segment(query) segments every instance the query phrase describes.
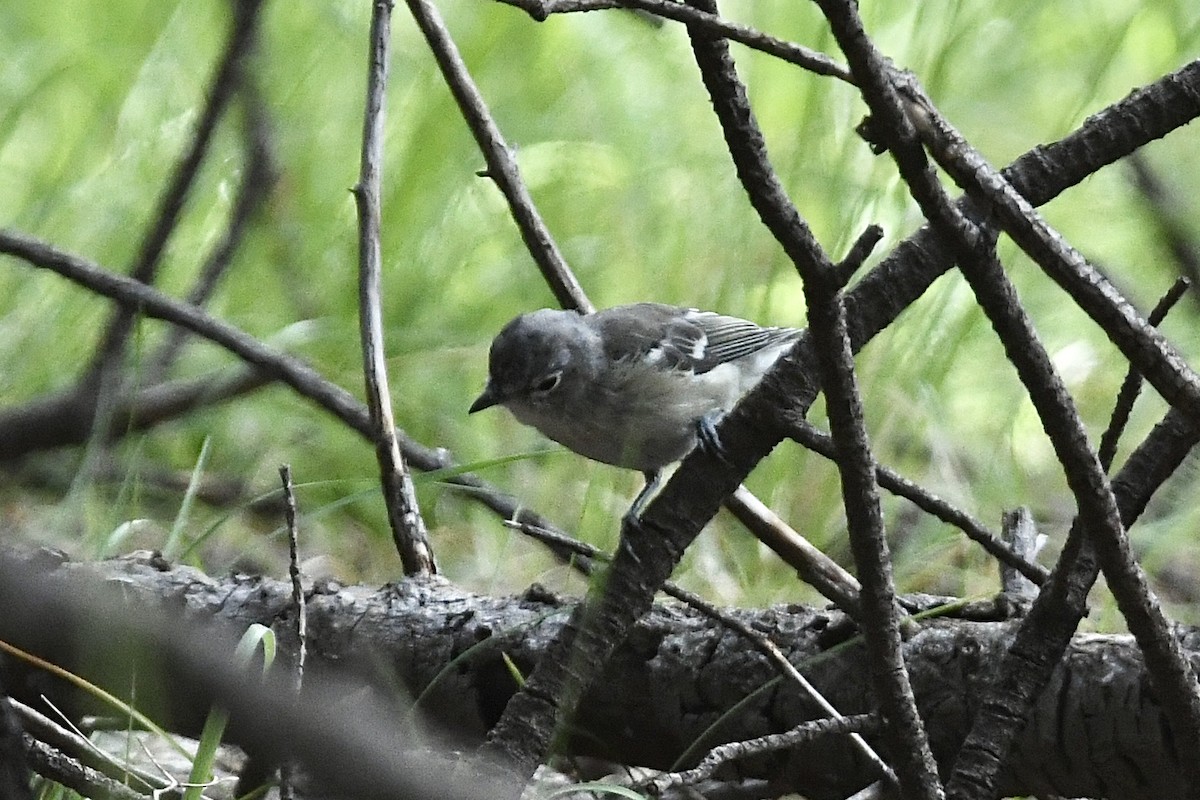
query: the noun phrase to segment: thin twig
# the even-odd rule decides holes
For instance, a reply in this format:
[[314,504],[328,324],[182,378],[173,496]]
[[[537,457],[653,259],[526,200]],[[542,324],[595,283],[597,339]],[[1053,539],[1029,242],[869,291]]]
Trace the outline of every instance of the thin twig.
[[837,263],[834,273],[836,285],[843,289],[852,277],[862,266],[884,235],[883,228],[875,224],[867,226],[857,238],[843,259]]
[[[285,520],[288,533],[289,555],[289,575],[296,618],[295,623],[295,634],[297,638],[296,659],[294,667],[294,686],[297,697],[301,695],[304,679],[304,672],[307,655],[307,604],[299,565],[298,522],[297,504],[290,465],[284,464],[279,469],[285,506]],[[294,771],[291,764],[285,760],[280,766],[280,778],[279,791],[281,800],[292,800],[294,793]]]
[[[1036,523],[1030,510],[1026,507],[1021,507],[1014,510],[1005,512],[1002,516],[1002,532],[1003,542],[1027,564],[1033,560],[1047,537],[1038,533]],[[1038,592],[1038,584],[1010,564],[1001,562],[1000,577],[1002,594],[1009,598],[1027,603],[1036,597]]]
[[861,615],[860,596],[861,586],[857,579],[796,531],[742,485],[725,500],[725,507],[762,542],[797,572],[798,576],[852,618],[856,619]]
[[853,79],[848,70],[826,55],[797,44],[782,40],[758,30],[729,21],[717,15],[695,9],[673,0],[500,0],[500,2],[520,8],[539,21],[543,21],[553,14],[594,11],[625,7],[638,9],[661,17],[688,24],[799,66],[816,74],[833,77],[852,84]]
[[[876,476],[881,486],[896,495],[905,498],[922,510],[945,522],[958,528],[969,538],[976,542],[989,554],[1008,567],[1012,568],[1037,585],[1041,585],[1049,574],[1047,569],[1024,558],[992,533],[981,521],[887,467],[876,464]],[[833,439],[806,420],[789,420],[788,435],[799,444],[831,460],[837,459]]]
[[[1101,437],[1098,454],[1101,465],[1107,471],[1111,469],[1120,438],[1127,424],[1134,404],[1142,386],[1141,374],[1135,367],[1131,366],[1119,390],[1109,424]],[[1160,325],[1168,313],[1191,285],[1191,281],[1185,277],[1180,277],[1159,301],[1148,317],[1148,323],[1156,327]]]
[[380,468],[383,496],[392,535],[406,575],[428,575],[437,571],[423,518],[420,513],[412,478],[397,439],[387,375],[381,304],[381,219],[380,190],[383,155],[384,108],[389,58],[391,0],[375,0],[371,19],[368,76],[363,131],[360,179],[353,189],[359,220],[359,309],[367,403],[371,418],[372,438]]
[[686,771],[660,774],[648,780],[635,783],[632,788],[648,791],[652,796],[659,796],[669,789],[698,783],[709,778],[724,764],[730,761],[792,748],[829,736],[849,734],[861,738],[861,733],[877,733],[883,726],[882,718],[876,713],[818,719],[803,723],[784,733],[772,734],[745,741],[732,742],[713,748],[697,766]]
[[471,76],[436,7],[426,0],[406,0],[411,12],[431,48],[444,77],[486,161],[488,175],[500,189],[508,203],[523,240],[561,306],[590,313],[594,308],[571,271],[548,228],[538,212],[521,176],[516,160]]
[[846,325],[845,308],[840,291],[821,288],[822,276],[814,275],[804,278],[809,324],[817,350],[830,427],[837,451],[847,529],[861,585],[861,621],[872,677],[880,708],[890,723],[885,735],[892,746],[903,797],[937,799],[943,795],[940,781],[903,656],[901,623],[875,473],[877,468],[866,433],[863,409]]
[[27,736],[24,739],[24,755],[32,771],[51,781],[76,792],[82,796],[99,800],[147,800],[150,796],[134,791],[127,786],[95,769],[84,765],[41,742]]

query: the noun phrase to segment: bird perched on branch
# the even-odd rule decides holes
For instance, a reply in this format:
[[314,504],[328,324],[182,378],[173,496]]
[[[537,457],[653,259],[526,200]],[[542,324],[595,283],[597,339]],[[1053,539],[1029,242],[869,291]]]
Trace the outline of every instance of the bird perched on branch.
[[590,459],[643,472],[647,482],[628,512],[635,517],[658,485],[661,468],[683,458],[701,439],[719,449],[713,424],[743,397],[799,335],[797,329],[760,326],[750,321],[710,312],[653,303],[636,303],[585,315],[572,311],[542,309],[521,315],[506,324],[491,344],[487,386],[469,408],[469,414],[497,405],[505,406],[520,422],[533,427],[549,438]]

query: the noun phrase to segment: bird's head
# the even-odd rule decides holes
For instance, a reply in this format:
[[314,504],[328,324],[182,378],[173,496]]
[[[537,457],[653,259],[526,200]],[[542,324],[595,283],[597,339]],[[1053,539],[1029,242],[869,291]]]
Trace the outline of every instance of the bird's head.
[[541,309],[517,317],[508,323],[493,340],[489,356],[489,378],[484,390],[470,407],[469,414],[494,406],[512,403],[532,406],[551,405],[573,386],[586,385],[577,379],[585,370],[594,369],[600,350],[599,338],[583,321],[581,315],[572,311]]

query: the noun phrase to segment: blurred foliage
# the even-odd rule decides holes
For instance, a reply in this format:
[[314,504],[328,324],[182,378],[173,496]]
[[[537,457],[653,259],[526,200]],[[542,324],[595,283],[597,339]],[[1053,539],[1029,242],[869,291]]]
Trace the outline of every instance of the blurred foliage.
[[[534,197],[588,293],[600,307],[647,298],[715,309],[768,323],[803,325],[804,308],[796,274],[754,215],[735,177],[681,28],[618,11],[555,18],[539,25],[506,5],[456,0],[441,4],[454,37],[517,156]],[[464,410],[484,382],[487,343],[504,321],[522,311],[552,303],[493,185],[475,175],[483,162],[419,34],[401,3],[394,12],[383,209],[387,336],[397,421],[410,435],[467,463],[529,453],[481,473],[582,538],[608,548],[641,477],[559,452],[499,410],[468,418]],[[0,7],[0,222],[126,272],[173,163],[187,143],[227,31],[227,1],[7,4]],[[101,470],[93,448],[39,455],[14,472],[0,498],[4,528],[87,555],[163,544],[184,502],[183,487],[163,488],[150,477],[166,469],[187,478],[206,444],[205,476],[246,481],[248,495],[230,507],[200,504],[190,509],[185,539],[206,538],[190,557],[213,571],[236,565],[282,575],[285,568],[277,518],[249,511],[248,497],[276,489],[278,464],[293,465],[310,568],[349,580],[383,581],[400,574],[375,485],[372,449],[325,414],[278,387],[125,439]],[[369,2],[268,3],[253,68],[267,103],[281,179],[211,306],[212,313],[310,360],[327,376],[361,395],[356,313],[356,220],[349,188],[357,180]],[[916,73],[951,120],[997,165],[1072,130],[1087,116],[1195,57],[1200,47],[1200,7],[1190,0],[973,3],[866,4],[866,23],[883,51]],[[862,386],[878,458],[996,526],[1005,508],[1029,504],[1056,550],[1072,514],[1071,498],[1031,406],[961,279],[949,274],[860,355]],[[888,234],[869,265],[920,225],[920,217],[887,157],[874,157],[852,131],[865,111],[853,88],[734,46],[780,176],[823,244],[839,258],[867,223],[879,223]],[[0,405],[10,406],[71,385],[102,331],[108,304],[8,258],[0,266]],[[1177,274],[1150,209],[1120,164],[1093,177],[1044,209],[1050,221],[1147,310]],[[493,592],[516,591],[532,580],[575,592],[582,584],[535,546],[447,487],[426,479],[417,485],[443,572],[461,585]],[[1102,430],[1126,365],[1095,327],[1029,262],[1005,242],[1001,253],[1095,436]],[[778,560],[722,516],[692,547],[678,578],[719,602],[750,604],[816,599]],[[995,568],[959,534],[889,497],[885,502],[899,588],[971,595],[995,591]],[[785,443],[750,477],[749,486],[813,542],[849,565],[836,471],[820,458]],[[225,224],[243,158],[238,103],[219,133],[166,255],[161,286],[180,296]],[[1168,598],[1191,601],[1197,584],[1197,470],[1191,464],[1164,491],[1133,536]],[[1194,127],[1146,148],[1144,155],[1174,193],[1177,214],[1200,238],[1200,164]],[[815,5],[732,1],[724,10],[732,18],[836,55]],[[1195,300],[1181,304],[1164,329],[1195,364],[1200,353]],[[202,342],[188,349],[178,374],[195,376],[233,361]],[[1139,403],[1126,442],[1137,442],[1164,410],[1152,393]],[[153,320],[139,325],[132,358],[152,351],[165,329]]]

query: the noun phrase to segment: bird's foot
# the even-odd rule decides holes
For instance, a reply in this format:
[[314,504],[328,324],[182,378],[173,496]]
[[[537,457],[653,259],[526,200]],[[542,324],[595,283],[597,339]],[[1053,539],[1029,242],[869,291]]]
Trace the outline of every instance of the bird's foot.
[[731,462],[725,449],[720,440],[716,426],[725,414],[721,411],[711,411],[700,418],[697,422],[697,437],[698,445],[720,460],[727,466],[732,466]]

